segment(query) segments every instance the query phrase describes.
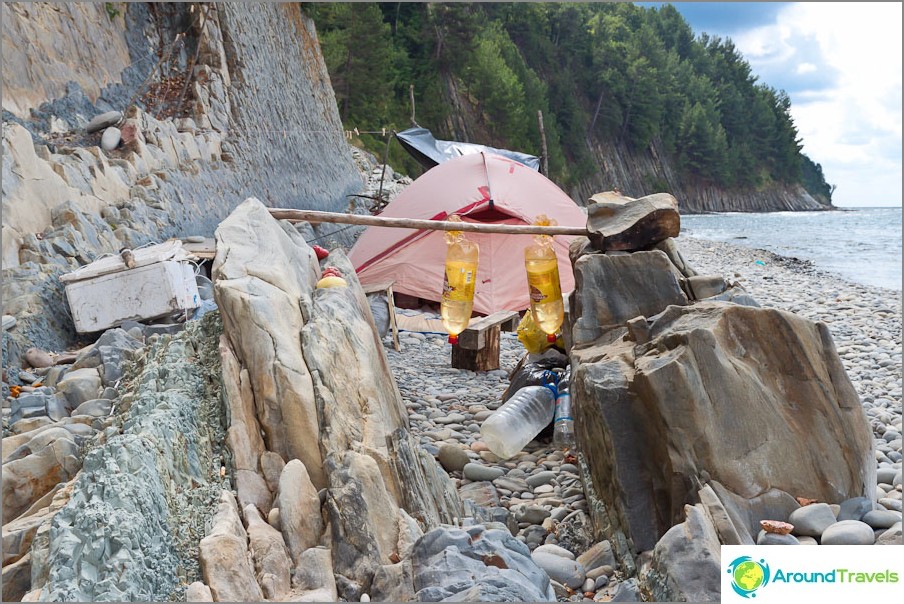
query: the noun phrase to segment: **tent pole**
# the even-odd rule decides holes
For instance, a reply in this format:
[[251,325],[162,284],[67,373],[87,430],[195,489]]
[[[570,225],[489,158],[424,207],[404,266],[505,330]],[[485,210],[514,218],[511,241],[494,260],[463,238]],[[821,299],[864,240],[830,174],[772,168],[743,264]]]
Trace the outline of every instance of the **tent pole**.
[[287,220],[291,222],[336,223],[424,230],[434,230],[488,233],[523,234],[568,235],[587,236],[587,227],[492,224],[401,218],[327,212],[308,210],[270,208],[269,211],[274,218]]

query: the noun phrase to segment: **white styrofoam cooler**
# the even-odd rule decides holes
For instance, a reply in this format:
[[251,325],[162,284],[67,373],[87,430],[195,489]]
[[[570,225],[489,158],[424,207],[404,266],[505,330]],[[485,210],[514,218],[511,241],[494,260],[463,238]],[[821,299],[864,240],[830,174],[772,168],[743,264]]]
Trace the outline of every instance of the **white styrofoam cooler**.
[[161,317],[174,312],[197,308],[201,302],[192,265],[186,262],[167,260],[66,283],[65,291],[76,330],[80,333],[95,332],[115,327],[127,320],[142,321]]

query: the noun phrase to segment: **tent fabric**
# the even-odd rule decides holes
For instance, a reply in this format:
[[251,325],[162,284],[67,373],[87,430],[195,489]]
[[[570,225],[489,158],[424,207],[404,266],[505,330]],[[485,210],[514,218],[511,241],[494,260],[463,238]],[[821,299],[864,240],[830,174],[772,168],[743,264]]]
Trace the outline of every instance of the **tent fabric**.
[[[413,182],[384,209],[380,216],[440,220],[457,213],[466,222],[525,225],[532,223],[539,214],[544,214],[564,226],[584,226],[587,220],[585,211],[547,178],[520,163],[497,155],[478,154],[462,156],[439,165]],[[371,226],[365,230],[348,254],[362,284],[392,281],[394,291],[434,301],[441,301],[446,251],[444,232]],[[485,315],[502,310],[521,311],[529,307],[528,289],[524,264],[524,249],[533,243],[533,237],[528,235],[465,233],[466,237],[479,244],[479,261],[475,292],[474,311]],[[567,249],[574,236],[554,236],[554,242],[563,293],[574,290],[574,280]]]
[[540,170],[540,159],[535,156],[519,152],[493,148],[478,144],[439,140],[435,139],[428,129],[420,127],[415,127],[396,133],[396,137],[405,149],[423,166],[428,169],[451,159],[465,155],[486,152],[509,158],[519,162],[535,170]]

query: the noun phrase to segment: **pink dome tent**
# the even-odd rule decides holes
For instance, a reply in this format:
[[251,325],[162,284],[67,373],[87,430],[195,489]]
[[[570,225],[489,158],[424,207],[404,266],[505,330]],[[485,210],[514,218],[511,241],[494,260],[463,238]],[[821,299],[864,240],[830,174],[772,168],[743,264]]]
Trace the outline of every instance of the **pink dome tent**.
[[[560,225],[582,227],[586,224],[586,213],[555,184],[539,173],[517,162],[495,155],[480,153],[455,158],[432,168],[415,181],[384,209],[380,216],[436,220],[444,220],[456,213],[467,223],[530,225],[539,214],[545,214]],[[370,226],[365,230],[348,255],[363,285],[394,280],[394,291],[434,301],[441,299],[446,248],[444,232]],[[502,310],[522,311],[529,306],[528,290],[524,265],[524,249],[534,241],[531,235],[465,233],[467,237],[479,245],[479,264],[475,292],[474,311],[483,315]],[[568,247],[574,236],[556,235],[554,239],[563,293],[574,290],[574,279],[568,255]]]

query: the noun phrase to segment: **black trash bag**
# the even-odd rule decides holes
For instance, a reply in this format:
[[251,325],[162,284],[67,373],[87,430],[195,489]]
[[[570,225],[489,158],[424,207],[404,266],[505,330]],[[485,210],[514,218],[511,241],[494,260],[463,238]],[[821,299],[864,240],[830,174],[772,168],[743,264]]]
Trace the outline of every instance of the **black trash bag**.
[[533,354],[525,355],[510,376],[510,384],[502,396],[503,404],[520,389],[526,386],[537,385],[544,385],[549,382],[546,372],[553,372],[561,376],[569,365],[568,357],[552,349],[550,349],[539,355]]

